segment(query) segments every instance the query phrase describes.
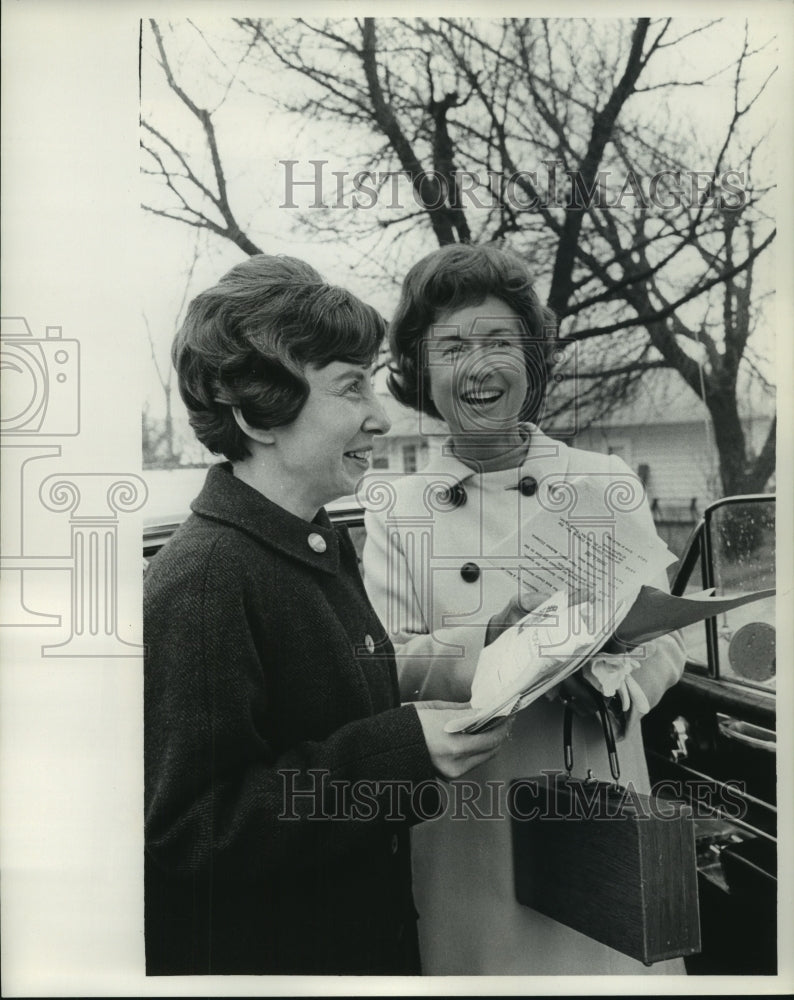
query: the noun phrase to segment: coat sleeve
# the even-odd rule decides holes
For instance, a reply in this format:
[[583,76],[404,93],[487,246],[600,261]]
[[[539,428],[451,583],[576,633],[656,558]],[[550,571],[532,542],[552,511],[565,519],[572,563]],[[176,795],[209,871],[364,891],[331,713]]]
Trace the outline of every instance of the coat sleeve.
[[[664,693],[680,679],[684,668],[686,657],[683,639],[680,631],[675,631],[644,644],[642,648],[641,666],[631,675],[633,680],[642,689],[651,710],[659,702]],[[657,536],[656,529],[647,499],[643,499],[641,511],[649,537]],[[610,456],[611,471],[618,475],[625,475],[636,478],[627,465],[616,456]],[[655,588],[669,592],[669,584],[666,572],[650,583]],[[637,715],[632,705],[630,716]]]
[[686,660],[683,639],[679,630],[644,644],[644,655],[639,669],[632,674],[632,680],[637,683],[643,692],[651,710],[659,702],[666,691],[680,680]]
[[211,871],[252,878],[298,866],[330,864],[343,853],[370,847],[396,820],[411,824],[419,819],[411,810],[411,788],[436,779],[416,709],[405,705],[348,721],[322,739],[303,741],[277,752],[262,720],[274,711],[262,649],[278,648],[277,621],[271,634],[261,634],[262,623],[249,621],[248,597],[239,560],[221,557],[210,561],[202,579],[160,589],[146,607],[145,714],[145,814],[147,852],[160,866],[186,874]]
[[422,554],[405,552],[397,531],[389,531],[383,515],[369,511],[365,515],[366,537],[362,560],[365,586],[372,604],[394,645],[401,696],[404,701],[438,699],[466,703],[470,697],[472,681],[485,638],[485,628],[462,626],[445,627],[442,634],[431,632],[417,595],[430,589],[429,573],[422,562]]

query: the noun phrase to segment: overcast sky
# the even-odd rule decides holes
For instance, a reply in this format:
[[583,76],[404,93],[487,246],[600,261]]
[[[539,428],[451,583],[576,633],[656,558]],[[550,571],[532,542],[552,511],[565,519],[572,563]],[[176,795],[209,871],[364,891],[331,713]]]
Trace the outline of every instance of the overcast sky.
[[[347,286],[389,315],[397,298],[399,274],[373,279],[367,259],[377,254],[370,241],[342,236],[332,244],[323,244],[298,228],[298,212],[284,207],[285,169],[279,160],[298,160],[295,177],[311,177],[310,159],[328,160],[327,175],[334,170],[353,171],[364,168],[364,152],[373,140],[363,131],[349,131],[340,125],[273,112],[267,101],[245,89],[252,82],[263,93],[285,93],[297,99],[308,91],[296,73],[241,70],[227,93],[224,89],[239,49],[228,41],[233,34],[229,20],[198,18],[161,24],[176,78],[198,102],[217,109],[215,117],[233,210],[244,228],[266,252],[285,252],[308,260],[330,281]],[[709,31],[707,46],[698,37],[657,54],[645,83],[651,84],[664,76],[686,79],[712,77],[706,88],[655,91],[650,100],[666,104],[672,127],[690,130],[704,148],[720,137],[732,110],[732,75],[726,71],[741,44],[745,23],[737,4],[719,12],[734,14]],[[189,288],[190,296],[215,281],[226,269],[243,258],[243,252],[222,238],[141,212],[144,243],[152,249],[143,262],[144,300],[142,307],[157,342],[161,366],[167,366],[168,346],[185,292],[186,274],[198,240],[199,254]],[[186,150],[202,152],[202,143],[196,122],[169,90],[156,60],[155,43],[146,24],[143,35],[142,70],[142,113]],[[753,110],[753,126],[757,135],[774,126],[779,98],[773,85]],[[429,229],[409,235],[401,258],[407,265],[436,246]],[[173,204],[157,180],[145,177],[141,181],[141,201],[162,207]],[[748,62],[749,83],[759,84],[776,60],[775,45],[768,46],[764,56]],[[750,21],[750,39],[755,46],[765,43],[774,35],[774,25],[759,15]],[[771,286],[772,253],[760,260],[755,282]],[[768,328],[757,332],[755,341],[764,356],[771,357],[773,337]],[[692,169],[702,169],[709,164],[696,142],[692,150]],[[683,17],[676,26],[680,34],[696,23]],[[152,404],[159,407],[159,395],[152,370]],[[307,205],[309,189],[300,189],[295,201]],[[769,158],[759,165],[772,173]],[[773,378],[774,368],[770,363],[766,374]]]

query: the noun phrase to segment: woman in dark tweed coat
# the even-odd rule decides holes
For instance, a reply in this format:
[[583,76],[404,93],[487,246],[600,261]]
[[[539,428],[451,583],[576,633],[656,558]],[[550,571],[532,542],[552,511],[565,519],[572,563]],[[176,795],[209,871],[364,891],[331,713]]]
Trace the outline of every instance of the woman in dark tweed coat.
[[385,330],[378,314],[344,290],[327,285],[311,267],[294,259],[261,255],[239,265],[193,301],[171,352],[192,425],[202,443],[229,461],[212,467],[188,518],[149,567],[145,580],[145,926],[147,974],[271,973],[408,974],[419,972],[407,828],[430,810],[438,776],[456,777],[493,754],[504,728],[477,736],[447,735],[443,725],[463,711],[433,703],[400,706],[393,650],[362,588],[354,549],[345,531],[333,528],[322,504],[353,491],[368,462],[373,435],[388,431],[388,421],[373,393],[370,369]]

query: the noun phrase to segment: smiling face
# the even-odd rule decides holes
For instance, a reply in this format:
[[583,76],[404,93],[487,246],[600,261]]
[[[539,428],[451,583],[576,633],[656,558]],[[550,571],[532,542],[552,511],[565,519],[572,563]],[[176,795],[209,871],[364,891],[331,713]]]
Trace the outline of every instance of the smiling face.
[[374,435],[388,433],[390,422],[374,393],[371,368],[335,360],[323,368],[306,367],[303,374],[310,386],[309,396],[296,419],[289,424],[270,429],[267,434],[274,444],[265,446],[269,472],[266,494],[289,510],[308,520],[312,519],[319,508],[333,499],[353,493],[359,481],[369,466]]
[[429,378],[429,393],[434,404],[449,426],[459,455],[471,444],[478,443],[497,453],[520,443],[519,423],[528,392],[526,361],[522,345],[526,336],[520,316],[499,299],[489,295],[478,305],[468,306],[442,316],[427,334],[426,361]]

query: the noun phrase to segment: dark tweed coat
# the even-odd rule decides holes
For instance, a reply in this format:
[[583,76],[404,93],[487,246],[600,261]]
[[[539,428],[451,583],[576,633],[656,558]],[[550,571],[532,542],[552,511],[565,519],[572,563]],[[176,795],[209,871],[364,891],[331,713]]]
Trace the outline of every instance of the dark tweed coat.
[[282,510],[219,465],[212,468],[190,516],[148,568],[144,585],[145,681],[146,958],[148,974],[252,973],[418,973],[408,844],[409,808],[388,781],[427,782],[434,776],[415,707],[400,707],[392,649],[363,589],[348,532],[335,530],[322,510],[312,525]]

